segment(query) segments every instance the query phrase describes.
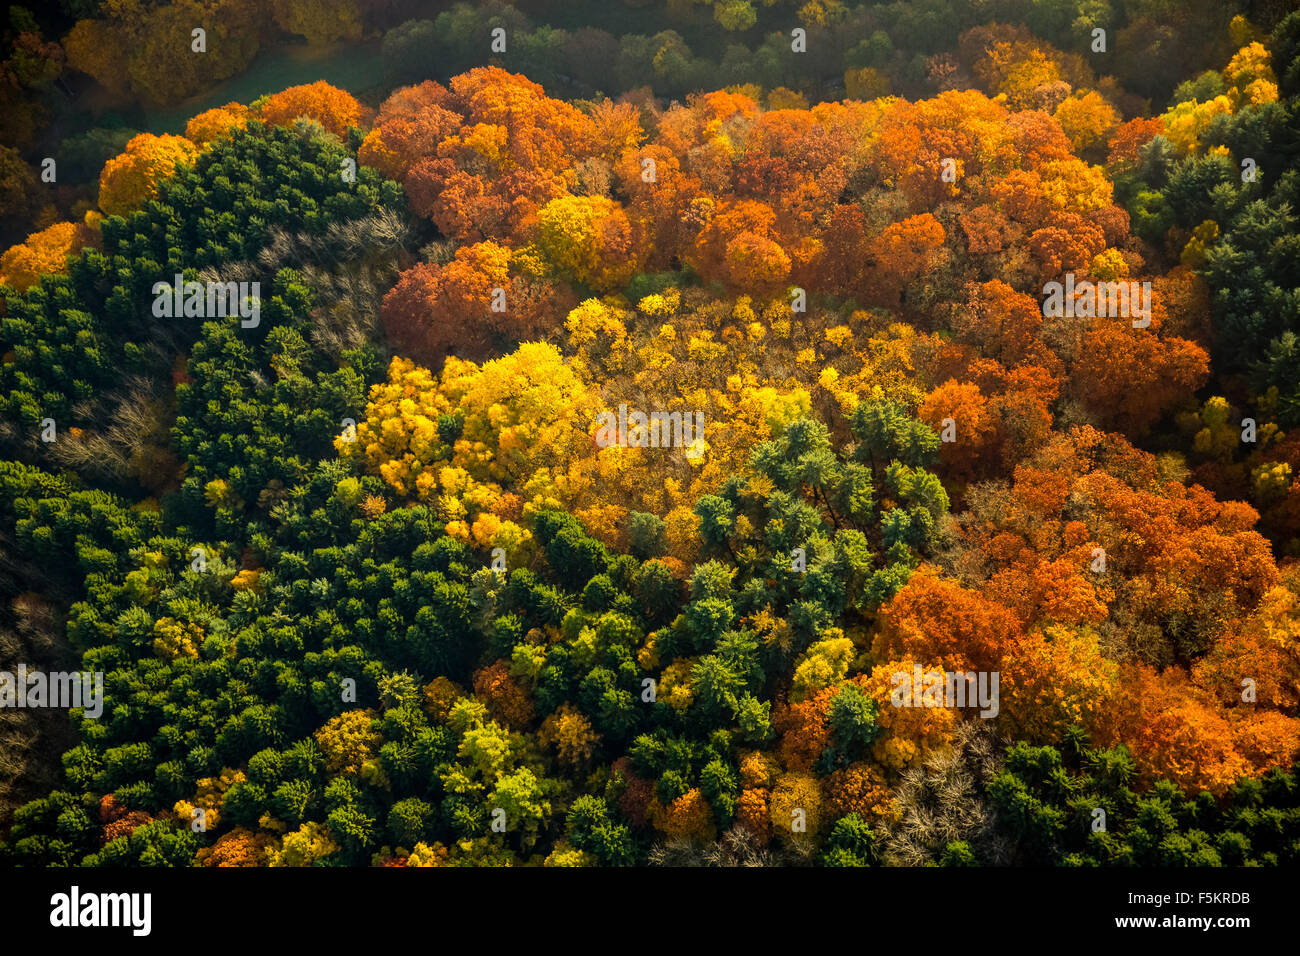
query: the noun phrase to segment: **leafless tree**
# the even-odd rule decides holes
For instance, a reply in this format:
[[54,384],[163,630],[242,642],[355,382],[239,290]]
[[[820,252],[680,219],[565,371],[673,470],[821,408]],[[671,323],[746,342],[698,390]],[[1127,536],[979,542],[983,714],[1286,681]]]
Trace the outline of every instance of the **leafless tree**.
[[983,864],[1004,865],[1011,861],[1012,848],[996,829],[993,811],[984,800],[985,789],[1001,768],[1005,743],[981,721],[967,721],[958,726],[952,747],[946,752],[933,755],[922,766],[908,770],[893,794],[899,813],[895,821],[882,824],[882,843],[885,860],[892,865],[915,866],[936,863],[951,842],[966,841]]

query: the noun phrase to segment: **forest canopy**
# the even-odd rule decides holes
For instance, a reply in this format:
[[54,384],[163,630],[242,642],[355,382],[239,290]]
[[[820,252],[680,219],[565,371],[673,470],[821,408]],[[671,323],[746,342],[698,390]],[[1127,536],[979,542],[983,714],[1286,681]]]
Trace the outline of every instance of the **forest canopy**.
[[[10,14],[0,216],[14,236],[0,260],[0,671],[85,672],[102,680],[102,710],[1,708],[0,862],[8,866],[1287,865],[1300,855],[1300,303],[1296,116],[1300,101],[1300,13],[1265,5],[1189,4],[1171,24],[1158,3],[901,4],[723,0],[616,10],[661,32],[574,26],[553,3],[454,5],[431,18],[388,22],[385,4],[222,1],[205,60],[174,42],[200,4],[67,4],[61,41],[30,14]],[[310,47],[382,45],[385,81],[366,91],[315,80],[192,111],[182,130],[88,126],[54,150],[60,179],[41,180],[57,83],[74,76],[110,105],[190,102],[246,69],[272,36]]]

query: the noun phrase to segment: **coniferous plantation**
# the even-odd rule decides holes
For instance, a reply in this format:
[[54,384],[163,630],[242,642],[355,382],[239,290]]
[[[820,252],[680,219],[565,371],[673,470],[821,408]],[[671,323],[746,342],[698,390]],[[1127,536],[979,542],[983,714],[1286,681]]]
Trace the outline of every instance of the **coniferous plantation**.
[[1145,868],[1296,866],[1300,851],[1300,12],[1285,0],[1017,0],[418,3],[407,0],[65,0],[41,9],[10,6],[0,52],[0,632],[0,868],[414,867]]

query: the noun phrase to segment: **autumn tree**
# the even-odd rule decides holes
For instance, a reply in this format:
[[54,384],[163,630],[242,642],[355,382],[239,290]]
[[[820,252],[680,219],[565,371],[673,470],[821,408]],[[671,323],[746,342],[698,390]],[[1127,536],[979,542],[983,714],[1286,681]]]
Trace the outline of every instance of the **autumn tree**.
[[259,116],[266,122],[273,125],[287,125],[297,118],[304,117],[317,121],[328,131],[340,137],[345,136],[349,127],[360,125],[363,110],[359,102],[347,92],[321,81],[310,84],[290,87],[269,97],[263,105]]
[[125,152],[107,163],[99,177],[99,206],[106,215],[122,215],[141,206],[147,200],[157,196],[160,182],[174,175],[178,166],[193,164],[197,155],[197,148],[186,138],[166,134],[159,136],[143,133],[128,142]]

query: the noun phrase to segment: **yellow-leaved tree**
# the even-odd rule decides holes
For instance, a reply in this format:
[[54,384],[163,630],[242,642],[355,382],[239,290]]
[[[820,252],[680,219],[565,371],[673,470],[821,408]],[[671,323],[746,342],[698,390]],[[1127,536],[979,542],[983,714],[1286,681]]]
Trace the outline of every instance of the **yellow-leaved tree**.
[[106,163],[99,179],[99,206],[105,215],[125,215],[157,195],[160,182],[173,176],[178,165],[193,163],[199,151],[194,143],[183,137],[166,134],[159,136],[143,132],[129,141],[124,152]]
[[357,709],[343,713],[331,719],[315,733],[315,739],[325,757],[326,767],[330,773],[362,778],[371,783],[382,783],[383,773],[378,760],[378,750],[383,741],[382,735],[373,725],[378,713],[369,709]]
[[335,42],[340,40],[357,41],[362,37],[362,15],[354,0],[273,0],[272,10],[276,25],[287,32],[304,37],[309,45],[316,46]]
[[545,508],[572,506],[591,485],[582,464],[593,454],[592,425],[601,406],[599,397],[554,345],[527,342],[513,352],[482,365],[449,356],[438,381],[429,370],[397,357],[389,367],[389,381],[373,387],[365,420],[358,425],[355,442],[337,438],[336,447],[344,457],[355,457],[406,498],[433,504],[452,536],[486,547],[504,547],[511,555],[529,540],[524,519]]
[[88,228],[75,223],[61,222],[32,234],[24,242],[10,248],[0,258],[0,281],[22,292],[34,285],[44,275],[65,273],[69,258],[78,254],[83,246],[90,244],[92,233]]
[[210,109],[197,114],[186,123],[185,137],[197,145],[206,147],[215,140],[227,137],[232,131],[245,127],[250,116],[250,109],[237,102],[231,102],[223,106]]
[[537,247],[546,260],[562,275],[599,291],[621,287],[637,270],[640,257],[631,221],[619,204],[603,196],[570,196],[553,199],[540,210]]

